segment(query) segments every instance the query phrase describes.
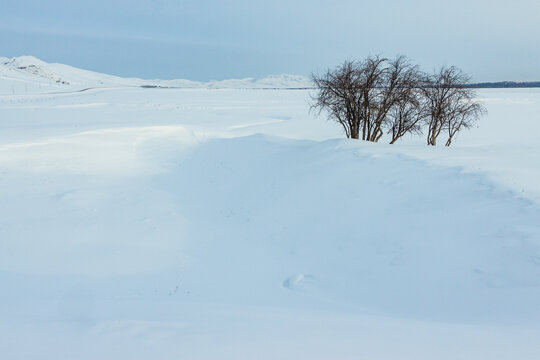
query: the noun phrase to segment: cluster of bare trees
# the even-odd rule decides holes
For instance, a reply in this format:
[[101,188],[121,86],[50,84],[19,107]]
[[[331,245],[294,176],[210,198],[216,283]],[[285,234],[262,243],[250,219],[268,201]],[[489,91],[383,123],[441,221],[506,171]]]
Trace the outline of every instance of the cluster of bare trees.
[[471,127],[487,110],[476,100],[474,91],[466,86],[470,78],[456,67],[444,67],[432,74],[426,74],[404,56],[398,56],[394,60],[378,56],[373,56],[361,61],[347,61],[335,69],[329,70],[323,75],[312,75],[312,79],[318,91],[313,97],[312,109],[326,112],[330,118],[342,125],[347,137],[375,142],[379,141],[385,133],[389,135],[391,145],[407,134],[427,134],[427,145],[435,145],[440,134],[444,132],[447,138],[446,146],[450,146],[455,135],[462,129]]

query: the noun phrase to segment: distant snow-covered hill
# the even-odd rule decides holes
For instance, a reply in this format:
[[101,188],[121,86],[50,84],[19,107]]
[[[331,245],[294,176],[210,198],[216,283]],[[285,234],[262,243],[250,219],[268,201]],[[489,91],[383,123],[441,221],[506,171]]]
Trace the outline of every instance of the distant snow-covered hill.
[[20,56],[22,57],[8,58],[0,57],[0,94],[15,94],[37,92],[61,91],[91,87],[136,86],[176,87],[185,88],[245,88],[249,89],[260,88],[304,88],[313,86],[308,78],[297,75],[271,75],[261,79],[250,78],[225,80],[219,81],[200,82],[182,79],[174,80],[147,80],[135,78],[124,78],[85,70],[62,64],[45,62],[33,56]]
[[52,63],[47,63],[39,59],[32,56],[23,56],[14,58],[0,58],[0,93],[7,94],[12,94],[55,91],[63,91],[80,88],[102,86],[137,86],[141,83],[141,79],[129,79],[98,73],[77,68],[62,64]]

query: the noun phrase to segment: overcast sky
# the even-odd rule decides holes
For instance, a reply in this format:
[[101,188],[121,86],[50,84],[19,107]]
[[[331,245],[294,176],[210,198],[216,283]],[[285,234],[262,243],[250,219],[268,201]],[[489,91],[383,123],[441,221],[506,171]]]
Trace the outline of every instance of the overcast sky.
[[389,0],[274,0],[270,1],[226,0],[1,0],[0,15],[0,56],[34,55],[48,62],[59,62],[96,71],[118,75],[168,79],[177,78],[203,80],[261,76],[283,73],[307,75],[314,71],[331,67],[346,59],[354,59],[380,53],[389,56],[403,53],[429,70],[441,64],[457,65],[472,75],[475,81],[525,80],[540,80],[540,0],[423,0],[411,1]]

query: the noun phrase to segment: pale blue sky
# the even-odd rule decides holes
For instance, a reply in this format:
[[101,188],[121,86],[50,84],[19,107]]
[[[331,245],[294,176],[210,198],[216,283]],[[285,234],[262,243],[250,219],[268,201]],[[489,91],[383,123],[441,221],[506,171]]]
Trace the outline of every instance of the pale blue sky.
[[333,0],[275,0],[271,1],[223,0],[176,1],[168,0],[2,0],[0,12],[0,56],[34,55],[48,62],[60,62],[87,69],[124,76],[149,78],[206,80],[239,77],[259,77],[269,74],[289,73],[307,75],[313,71],[333,66],[346,59],[362,58],[369,54],[383,53],[387,55],[405,54],[428,69],[444,64],[456,65],[473,75],[475,81],[519,80],[540,80],[540,0],[457,0],[447,1],[425,0],[408,1],[388,0],[371,1]]

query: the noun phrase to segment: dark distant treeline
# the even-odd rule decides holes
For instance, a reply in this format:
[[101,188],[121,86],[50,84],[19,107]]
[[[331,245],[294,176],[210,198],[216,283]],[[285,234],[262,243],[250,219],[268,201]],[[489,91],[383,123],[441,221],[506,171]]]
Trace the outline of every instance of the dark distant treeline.
[[520,82],[506,81],[501,82],[494,82],[478,83],[468,84],[467,87],[472,88],[535,88],[540,87],[540,82]]

